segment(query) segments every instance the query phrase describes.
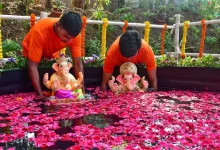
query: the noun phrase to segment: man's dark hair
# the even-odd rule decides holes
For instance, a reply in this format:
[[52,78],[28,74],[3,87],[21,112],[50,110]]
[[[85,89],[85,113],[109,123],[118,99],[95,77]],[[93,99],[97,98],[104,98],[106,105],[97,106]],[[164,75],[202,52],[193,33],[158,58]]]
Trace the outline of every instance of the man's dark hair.
[[120,51],[122,55],[123,56],[128,58],[133,56],[137,53],[141,46],[141,38],[138,32],[134,30],[130,30],[126,31],[123,35],[122,34],[119,41],[119,45]]
[[68,34],[74,37],[76,37],[81,31],[82,26],[82,22],[80,14],[79,14],[75,12],[67,12],[63,14],[59,21],[59,22],[63,28],[67,31]]

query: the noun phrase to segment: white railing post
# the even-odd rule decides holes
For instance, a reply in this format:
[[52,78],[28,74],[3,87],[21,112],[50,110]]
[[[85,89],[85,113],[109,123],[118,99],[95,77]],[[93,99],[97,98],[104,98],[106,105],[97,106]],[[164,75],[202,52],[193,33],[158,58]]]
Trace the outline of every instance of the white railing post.
[[174,26],[175,32],[174,46],[176,57],[178,53],[179,55],[180,53],[179,38],[179,33],[180,19],[180,14],[176,14],[175,17],[176,17],[176,21]]
[[45,18],[49,17],[48,16],[48,13],[46,12],[41,11],[40,14],[40,19]]

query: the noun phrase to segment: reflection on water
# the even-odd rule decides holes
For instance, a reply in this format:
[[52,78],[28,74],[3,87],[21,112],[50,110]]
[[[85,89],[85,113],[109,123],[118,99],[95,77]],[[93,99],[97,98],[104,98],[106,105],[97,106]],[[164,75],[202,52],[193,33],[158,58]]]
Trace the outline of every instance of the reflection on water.
[[4,150],[6,150],[10,148],[15,148],[15,150],[37,150],[37,147],[36,149],[33,143],[28,141],[27,137],[26,137],[22,139],[18,139],[12,142],[4,143],[0,143],[0,147],[4,147]]
[[56,141],[54,145],[50,147],[44,149],[47,150],[60,150],[58,149],[63,150],[64,150],[74,145],[75,145],[75,143],[70,141],[63,141],[57,140],[59,141]]
[[112,126],[114,126],[114,123],[119,121],[121,120],[117,115],[113,115],[97,114],[92,114],[90,115],[84,116],[79,118],[66,120],[61,120],[60,119],[59,124],[61,128],[56,130],[55,132],[60,135],[66,134],[72,132],[72,130],[71,128],[75,126],[80,126],[85,124],[86,125],[91,124],[99,128],[104,128],[111,125]]
[[[193,103],[198,103],[202,101],[196,100],[191,100],[185,101],[181,101],[178,99],[168,96],[157,96],[157,100],[161,103],[165,103],[167,102],[164,100],[168,100],[175,103],[176,104],[185,104],[189,105]],[[187,107],[178,107],[181,108],[189,110],[193,110],[191,108],[186,106]]]
[[6,126],[4,127],[0,127],[0,133],[6,134],[10,134],[11,133],[10,126]]

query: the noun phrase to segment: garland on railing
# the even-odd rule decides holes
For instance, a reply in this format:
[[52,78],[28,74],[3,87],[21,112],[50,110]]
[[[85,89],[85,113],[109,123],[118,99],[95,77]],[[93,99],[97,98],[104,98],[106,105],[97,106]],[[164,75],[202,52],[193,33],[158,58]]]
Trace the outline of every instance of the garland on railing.
[[145,23],[145,31],[144,40],[148,43],[149,43],[149,39],[150,27],[150,23],[151,22],[147,21]]
[[[0,59],[4,58],[3,57],[2,48],[2,39],[1,26],[1,20],[2,20],[0,16]],[[1,16],[1,12],[0,14]]]
[[125,33],[127,29],[128,25],[128,23],[125,19],[124,21],[124,25],[122,29],[122,33]]
[[106,18],[105,18],[101,21],[103,21],[102,30],[102,37],[101,52],[101,56],[104,60],[105,57],[106,49],[106,35],[108,23],[108,19]]
[[31,28],[35,25],[36,19],[36,17],[34,13],[31,13],[30,18],[30,28]]
[[207,26],[205,23],[205,19],[202,19],[201,23],[202,25],[202,32],[200,44],[199,55],[200,59],[202,57],[203,53],[204,46],[204,42],[206,34],[206,30]]
[[161,41],[162,39],[161,44],[161,55],[165,54],[164,53],[164,48],[165,36],[165,32],[167,29],[167,24],[164,24],[164,28],[162,29],[161,36]]
[[87,23],[87,19],[86,16],[82,16],[82,23],[81,36],[81,56],[84,57],[85,55],[85,28]]
[[182,45],[181,50],[181,57],[184,58],[185,58],[185,47],[187,39],[186,41],[187,34],[187,31],[189,27],[189,25],[188,25],[190,21],[186,21],[184,22],[183,33]]

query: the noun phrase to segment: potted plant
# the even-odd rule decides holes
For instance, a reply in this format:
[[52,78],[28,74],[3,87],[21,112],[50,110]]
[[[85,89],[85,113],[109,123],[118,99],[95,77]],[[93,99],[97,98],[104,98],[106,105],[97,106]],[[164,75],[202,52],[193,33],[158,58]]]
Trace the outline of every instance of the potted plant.
[[10,39],[7,39],[3,41],[2,44],[3,56],[6,58],[14,57],[21,53],[21,49],[22,49],[20,44],[15,41],[14,41]]
[[155,9],[155,16],[154,21],[156,24],[160,24],[161,25],[165,23],[166,21],[164,20],[168,17],[167,10],[167,5],[159,4],[158,5]]
[[51,3],[53,3],[53,6],[51,12],[50,17],[54,17],[59,18],[63,13],[63,11],[65,7],[65,3],[63,1],[59,0],[55,0]]

